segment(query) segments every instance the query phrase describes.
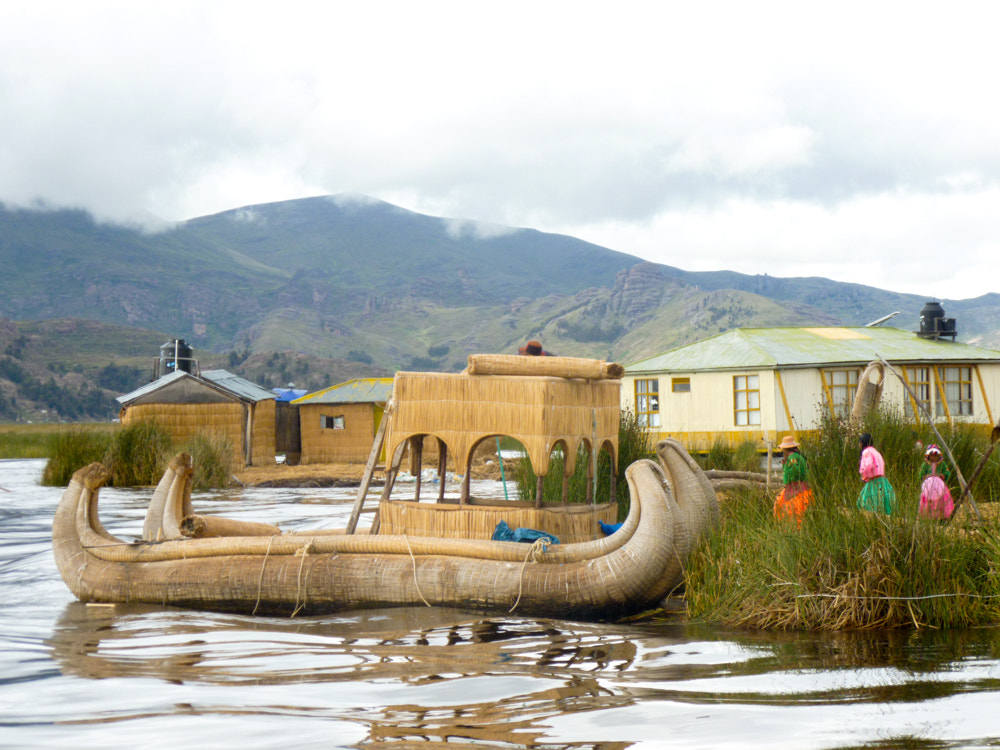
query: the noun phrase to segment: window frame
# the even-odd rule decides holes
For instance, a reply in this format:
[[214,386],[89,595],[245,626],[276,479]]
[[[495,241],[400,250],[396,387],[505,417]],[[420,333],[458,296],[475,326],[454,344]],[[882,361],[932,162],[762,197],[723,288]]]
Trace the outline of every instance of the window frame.
[[938,398],[934,413],[938,417],[972,417],[975,413],[973,378],[973,365],[957,365],[935,365],[935,372],[938,382]]
[[671,393],[691,393],[691,381],[690,377],[671,377]]
[[344,415],[330,415],[320,414],[320,426],[321,430],[325,430],[329,429],[336,430],[342,430],[346,429],[345,420]]
[[[761,426],[762,414],[760,400],[760,373],[752,374],[733,375],[733,422],[735,427],[757,427]],[[745,422],[740,421],[740,415],[745,415]],[[741,396],[743,402],[741,406]]]
[[[905,401],[904,413],[905,417],[921,420],[934,413],[935,401],[932,396],[933,392],[933,368],[929,365],[909,365],[904,367],[904,373],[907,383],[913,391],[913,395],[909,394]],[[926,411],[920,410],[921,405]]]
[[[838,367],[836,368],[822,368],[821,372],[829,413],[835,418],[845,419],[850,416],[856,396],[861,374],[861,369],[856,367]],[[843,376],[846,382],[836,382],[839,376]]]
[[645,428],[659,428],[661,424],[659,406],[660,401],[659,392],[659,377],[655,378],[638,378],[634,381],[635,415],[638,426]]

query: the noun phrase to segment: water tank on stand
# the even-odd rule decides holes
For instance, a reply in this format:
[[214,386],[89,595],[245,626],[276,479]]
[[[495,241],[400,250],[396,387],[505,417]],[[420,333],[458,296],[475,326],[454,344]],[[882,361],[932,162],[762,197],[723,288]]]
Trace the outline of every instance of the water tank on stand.
[[925,338],[933,338],[950,337],[953,341],[957,333],[955,318],[946,318],[944,309],[940,303],[935,301],[928,301],[920,311],[920,328],[918,335]]
[[154,367],[154,380],[177,370],[195,374],[197,364],[193,357],[193,348],[182,339],[173,339],[161,345],[159,354]]

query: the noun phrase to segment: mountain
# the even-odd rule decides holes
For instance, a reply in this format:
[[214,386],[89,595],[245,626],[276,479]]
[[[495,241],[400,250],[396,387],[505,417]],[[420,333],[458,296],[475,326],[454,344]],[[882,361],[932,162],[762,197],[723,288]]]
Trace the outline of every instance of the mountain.
[[[203,360],[246,372],[270,387],[292,378],[318,386],[326,376],[390,373],[397,369],[461,370],[470,352],[512,352],[528,338],[540,338],[552,353],[605,358],[627,363],[736,326],[864,324],[899,310],[889,325],[915,330],[925,298],[818,278],[780,278],[731,272],[689,272],[673,266],[655,264],[567,236],[423,215],[363,196],[328,196],[243,207],[153,231],[100,223],[82,211],[0,208],[0,260],[8,271],[0,277],[0,318],[7,318],[6,358],[43,384],[52,375],[57,387],[79,367],[96,382],[115,382],[109,363],[144,372],[164,339],[185,338]],[[1000,347],[1000,295],[991,294],[972,300],[942,301],[948,316],[957,318],[960,340]],[[87,340],[90,348],[60,343],[54,328]],[[132,330],[141,330],[146,362],[137,361]],[[11,379],[0,370],[0,396],[12,398]],[[20,360],[16,341],[26,342],[33,359]],[[101,364],[86,364],[99,349]]]

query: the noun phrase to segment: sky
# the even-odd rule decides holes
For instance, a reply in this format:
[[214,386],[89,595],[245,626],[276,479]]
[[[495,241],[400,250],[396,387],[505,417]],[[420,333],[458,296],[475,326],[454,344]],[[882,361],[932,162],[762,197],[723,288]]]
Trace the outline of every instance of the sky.
[[992,2],[690,2],[533,2],[225,1],[0,1],[0,201],[9,207],[84,207],[101,220],[154,226],[250,205],[333,193],[371,196],[422,213],[474,222],[495,232],[498,225],[560,233],[690,271],[725,270],[785,277],[818,276],[938,299],[965,299],[1000,290],[1000,49],[996,36],[1000,11]]

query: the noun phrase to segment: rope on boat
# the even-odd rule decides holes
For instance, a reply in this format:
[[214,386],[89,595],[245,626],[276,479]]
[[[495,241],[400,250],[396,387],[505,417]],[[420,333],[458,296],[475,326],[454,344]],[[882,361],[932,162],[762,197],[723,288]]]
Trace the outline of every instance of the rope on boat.
[[427,607],[432,607],[432,606],[423,595],[418,582],[415,557],[410,546],[409,540],[407,536],[403,534],[403,538],[406,542],[407,548],[410,555],[413,568],[413,578],[418,594]]
[[272,535],[269,539],[267,548],[264,557],[258,581],[258,591],[254,609],[251,613],[251,615],[255,615],[259,606],[261,594],[263,576],[271,546],[271,542],[275,539]]
[[294,618],[305,605],[305,596],[302,597],[302,604],[299,604],[299,598],[302,591],[302,584],[301,577],[305,561],[313,544],[314,539],[310,539],[310,541],[294,554],[301,555],[300,565],[297,578],[296,605],[289,618]]
[[517,598],[508,612],[513,613],[521,599],[523,591],[523,578],[525,569],[528,562],[537,562],[542,554],[546,552],[550,541],[544,537],[540,537],[532,543],[525,556],[521,569],[519,577],[519,590]]

